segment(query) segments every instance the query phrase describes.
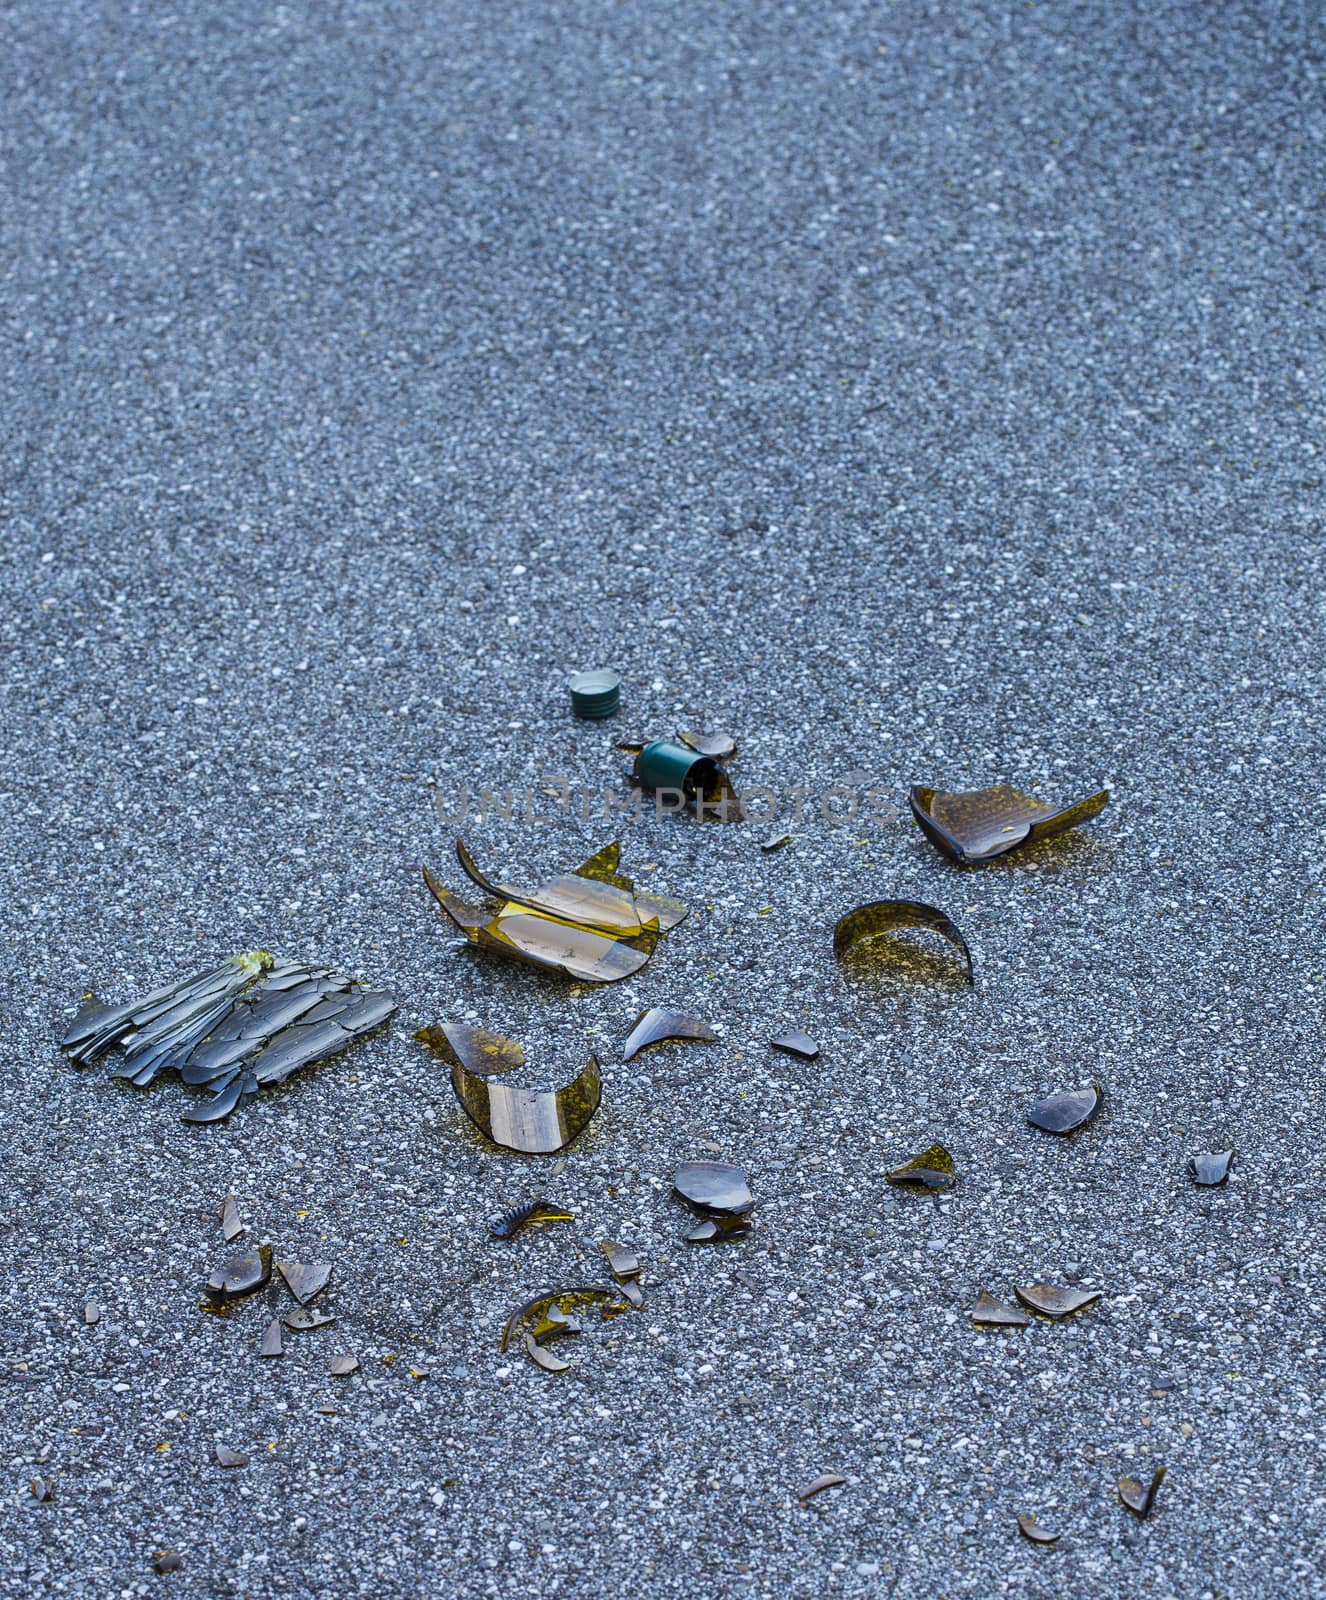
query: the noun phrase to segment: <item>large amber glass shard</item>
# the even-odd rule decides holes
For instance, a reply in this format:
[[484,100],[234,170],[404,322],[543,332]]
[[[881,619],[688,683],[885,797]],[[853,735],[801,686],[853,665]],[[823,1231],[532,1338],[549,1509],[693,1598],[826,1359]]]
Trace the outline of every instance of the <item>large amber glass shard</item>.
[[911,930],[931,931],[945,940],[957,953],[961,971],[968,983],[974,983],[971,954],[964,937],[955,924],[937,908],[920,902],[894,900],[868,903],[854,909],[839,920],[834,930],[834,951],[840,961],[850,956],[853,961],[868,956],[871,961],[883,960],[901,969],[912,965],[905,942],[902,949],[892,935]]
[[677,1194],[690,1205],[702,1213],[720,1213],[740,1216],[754,1208],[755,1200],[750,1190],[746,1173],[740,1167],[715,1161],[701,1160],[681,1163],[675,1171],[673,1183]]
[[504,1352],[514,1340],[527,1329],[535,1328],[548,1317],[549,1312],[555,1309],[562,1314],[563,1319],[570,1317],[577,1311],[592,1305],[600,1306],[603,1316],[611,1315],[614,1307],[619,1311],[627,1309],[618,1289],[585,1286],[573,1286],[565,1288],[542,1292],[513,1311],[505,1322],[499,1340],[499,1349]]
[[1026,1112],[1027,1121],[1047,1132],[1062,1135],[1068,1135],[1088,1125],[1097,1115],[1103,1102],[1103,1092],[1099,1083],[1094,1082],[1085,1087],[1057,1092],[1033,1104]]
[[1063,807],[1046,804],[1021,793],[1005,783],[977,791],[945,792],[923,787],[911,788],[909,801],[913,816],[929,840],[944,854],[963,864],[976,864],[993,859],[1025,844],[1047,839],[1094,818],[1108,804],[1109,794],[1104,789],[1083,800]]
[[1087,1291],[1047,1284],[1035,1284],[1026,1286],[1014,1285],[1014,1292],[1019,1301],[1037,1313],[1053,1320],[1060,1320],[1092,1305],[1101,1299],[1102,1291]]
[[676,1011],[657,1008],[649,1008],[640,1012],[623,1047],[622,1062],[628,1062],[643,1049],[665,1040],[692,1040],[713,1041],[718,1037],[709,1026],[698,1019]]
[[552,1372],[562,1372],[570,1370],[572,1364],[559,1356],[556,1352],[537,1342],[533,1334],[526,1331],[523,1340],[527,1355],[532,1362],[544,1370]]
[[463,870],[480,887],[497,901],[513,903],[552,918],[619,937],[632,937],[651,927],[665,933],[686,917],[686,906],[662,896],[650,896],[651,909],[642,914],[632,883],[617,873],[615,860],[609,870],[605,870],[608,846],[570,873],[555,878],[536,889],[526,891],[490,880],[479,870],[463,840],[456,839],[456,851]]
[[1019,1514],[1016,1519],[1019,1532],[1031,1542],[1040,1545],[1052,1545],[1058,1541],[1060,1533],[1048,1531],[1031,1516],[1026,1514]]
[[459,1065],[472,1074],[482,1077],[504,1072],[525,1063],[526,1058],[522,1047],[517,1041],[475,1026],[444,1023],[420,1028],[414,1035],[416,1040],[425,1044],[441,1059],[451,1066]]
[[957,1179],[956,1169],[951,1154],[940,1144],[935,1144],[900,1166],[889,1169],[885,1174],[886,1181],[893,1186],[922,1191],[940,1191],[952,1187]]
[[1197,1186],[1217,1186],[1224,1183],[1230,1172],[1235,1154],[1235,1149],[1231,1148],[1223,1151],[1196,1154],[1191,1157],[1188,1164],[1189,1175]]
[[527,1226],[551,1222],[569,1222],[574,1220],[574,1212],[541,1198],[514,1208],[491,1219],[489,1226],[491,1235],[495,1238],[509,1240]]
[[614,1240],[604,1239],[599,1242],[599,1247],[614,1277],[620,1282],[638,1277],[643,1269],[635,1253]]
[[1027,1313],[998,1300],[983,1289],[969,1315],[972,1322],[980,1326],[1010,1328],[1019,1328],[1028,1326],[1032,1320]]
[[271,1278],[272,1252],[270,1245],[263,1244],[257,1249],[234,1258],[216,1270],[208,1280],[206,1286],[207,1295],[213,1300],[222,1302],[237,1299],[263,1288]]
[[516,902],[505,902],[494,912],[470,907],[448,891],[426,867],[422,872],[429,890],[470,943],[585,982],[608,983],[631,976],[647,963],[661,935],[650,896],[636,898],[642,931],[632,936],[612,934],[533,911]]
[[1120,1501],[1125,1507],[1140,1518],[1146,1518],[1152,1510],[1157,1493],[1167,1473],[1167,1466],[1161,1465],[1156,1470],[1148,1486],[1144,1487],[1136,1478],[1123,1477],[1118,1480],[1117,1488]]
[[554,1091],[528,1090],[485,1079],[466,1070],[459,1062],[452,1067],[452,1086],[462,1106],[480,1132],[501,1147],[521,1153],[548,1154],[564,1148],[585,1128],[600,1104],[601,1076],[598,1061],[593,1055],[581,1073],[568,1084]]

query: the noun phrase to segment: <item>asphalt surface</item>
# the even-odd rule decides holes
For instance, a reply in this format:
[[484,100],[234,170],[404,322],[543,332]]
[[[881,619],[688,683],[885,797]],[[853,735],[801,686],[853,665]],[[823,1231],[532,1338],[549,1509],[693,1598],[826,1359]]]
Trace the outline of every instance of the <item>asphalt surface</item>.
[[[6,5],[0,60],[4,819],[2,1594],[265,1596],[1148,1597],[1225,1600],[1326,1596],[1322,1002],[1323,21],[1315,4],[95,5]],[[141,1094],[62,1059],[55,1038],[86,990],[120,1001],[251,946],[336,963],[399,994],[389,1028],[213,1129],[182,1126],[175,1081]],[[693,907],[638,977],[593,990],[459,948],[418,880],[421,861],[461,890],[446,812],[477,784],[539,795],[538,820],[468,817],[462,831],[488,868],[529,883],[621,835],[624,870]],[[565,1159],[527,1160],[483,1146],[413,1029],[446,1017],[520,1037],[531,1086],[564,1081],[596,1049],[606,1074],[602,1111]],[[726,827],[558,814],[547,779],[621,795],[615,739],[700,726],[736,735],[738,785],[813,791],[800,822]],[[1061,842],[970,872],[941,860],[902,811],[907,786],[975,787],[1001,778],[1063,800],[1109,785],[1110,808]],[[195,1309],[201,1281],[227,1256],[215,1210],[232,1189],[254,1240],[334,1265],[331,1327],[290,1337],[283,1361],[258,1361],[267,1300],[220,1322]],[[973,946],[976,988],[845,974],[831,952],[834,920],[858,902],[898,896],[943,906]],[[542,1288],[600,1278],[594,1241],[610,1232],[645,1259],[646,1309],[583,1331],[561,1376],[496,1347],[506,1313]],[[692,1250],[668,1181],[677,1161],[716,1153],[745,1166],[762,1201],[748,1240]],[[975,1295],[1041,1279],[1103,1290],[1092,1310],[1006,1336],[970,1326]],[[723,1034],[620,1061],[620,1042],[644,1004],[694,1010]],[[1067,1143],[1024,1123],[1035,1095],[1099,1078],[1107,1113]],[[962,1180],[939,1200],[889,1190],[882,1171],[940,1137]],[[623,712],[603,726],[572,721],[567,675],[601,665],[623,674]],[[545,1188],[577,1221],[498,1245],[485,1219]],[[1116,1504],[1116,1478],[1170,1469],[1146,1523]],[[1224,1189],[1195,1189],[1185,1159],[1233,1143],[1239,1155]],[[813,1066],[766,1048],[789,1025],[822,1041]],[[1020,1511],[1062,1535],[1049,1550],[1018,1537]],[[796,1491],[830,1469],[848,1481],[799,1509]],[[888,797],[851,820],[831,786]]]

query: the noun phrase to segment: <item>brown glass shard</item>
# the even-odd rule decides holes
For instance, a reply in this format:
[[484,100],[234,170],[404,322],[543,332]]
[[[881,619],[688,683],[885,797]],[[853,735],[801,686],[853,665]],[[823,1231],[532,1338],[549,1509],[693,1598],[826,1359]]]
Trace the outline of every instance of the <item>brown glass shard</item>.
[[285,1354],[282,1333],[282,1322],[279,1317],[271,1319],[264,1333],[260,1344],[259,1353],[260,1358],[270,1358],[281,1357]]
[[618,1280],[622,1296],[624,1297],[633,1309],[641,1309],[645,1303],[645,1296],[639,1283],[633,1278],[624,1278]]
[[934,1144],[902,1165],[886,1170],[885,1177],[889,1185],[920,1191],[941,1191],[952,1187],[957,1179],[956,1169],[951,1155],[941,1144]]
[[586,982],[614,982],[631,975],[647,962],[659,939],[688,915],[686,907],[670,897],[634,891],[633,883],[615,871],[620,847],[614,844],[596,853],[574,871],[529,892],[491,881],[479,871],[462,840],[456,840],[458,858],[466,873],[499,903],[491,911],[468,906],[444,887],[426,867],[424,878],[431,893],[470,942]]
[[619,1282],[639,1276],[642,1269],[637,1256],[630,1250],[613,1240],[605,1239],[600,1241],[599,1247],[613,1275]]
[[1102,1291],[1087,1291],[1047,1284],[1034,1284],[1025,1286],[1015,1285],[1014,1292],[1018,1300],[1024,1305],[1041,1315],[1054,1320],[1060,1320],[1092,1305],[1101,1299]]
[[348,1377],[354,1375],[360,1368],[360,1361],[354,1355],[337,1355],[330,1358],[328,1368],[329,1374],[334,1377]]
[[466,1114],[483,1135],[503,1148],[526,1154],[550,1154],[565,1147],[583,1131],[597,1110],[601,1094],[601,1075],[597,1059],[592,1056],[583,1070],[569,1083],[556,1090],[527,1090],[488,1080],[467,1071],[459,1062],[452,1067],[452,1086]]
[[946,792],[915,786],[908,796],[913,817],[932,844],[948,857],[962,864],[976,864],[990,860],[1022,846],[1050,838],[1097,816],[1108,803],[1109,793],[1103,790],[1069,806],[1055,807],[1023,794],[1004,783],[979,791]]
[[426,1381],[430,1376],[429,1370],[412,1365],[408,1369],[408,1373],[412,1380],[419,1381]]
[[542,1346],[561,1339],[578,1335],[582,1332],[582,1324],[578,1318],[554,1301],[538,1316],[531,1331],[533,1339]]
[[1026,1112],[1027,1121],[1045,1131],[1059,1135],[1071,1134],[1087,1126],[1097,1115],[1103,1103],[1103,1091],[1100,1084],[1094,1081],[1086,1087],[1056,1092],[1033,1104]]
[[270,1279],[272,1263],[272,1251],[270,1245],[263,1244],[258,1249],[233,1258],[215,1271],[206,1282],[206,1292],[213,1301],[226,1302],[246,1296],[264,1287]]
[[224,1468],[242,1468],[248,1464],[249,1458],[242,1454],[234,1451],[223,1444],[218,1444],[215,1448],[215,1459],[218,1465]]
[[776,835],[763,842],[760,847],[762,851],[769,853],[779,850],[791,842],[793,835],[786,834]]
[[444,1023],[420,1028],[414,1035],[415,1039],[425,1044],[440,1058],[452,1066],[459,1065],[472,1074],[482,1077],[502,1073],[524,1064],[526,1059],[522,1046],[517,1041],[475,1026]]
[[1224,1183],[1230,1172],[1235,1154],[1235,1149],[1231,1148],[1224,1151],[1194,1154],[1188,1161],[1188,1172],[1194,1183],[1200,1186],[1216,1186]]
[[719,1213],[739,1215],[749,1212],[755,1204],[744,1170],[737,1166],[710,1160],[681,1162],[674,1175],[673,1184],[677,1194],[700,1213]]
[[552,1202],[538,1199],[519,1206],[490,1220],[490,1232],[493,1237],[504,1240],[511,1239],[526,1226],[552,1222],[569,1222],[574,1220],[574,1213]]
[[301,1306],[295,1310],[285,1314],[282,1319],[286,1328],[292,1331],[309,1331],[329,1324],[335,1321],[334,1316],[315,1308]]
[[559,1356],[544,1345],[537,1342],[533,1334],[526,1332],[523,1341],[527,1354],[533,1363],[548,1372],[564,1372],[570,1369],[572,1364]]
[[183,1557],[176,1551],[166,1549],[156,1551],[151,1559],[154,1572],[159,1575],[164,1575],[183,1569]]
[[804,1509],[813,1497],[831,1488],[842,1486],[846,1481],[844,1476],[835,1472],[827,1472],[820,1475],[798,1492],[797,1499],[800,1506]]
[[55,1497],[53,1480],[33,1476],[29,1483],[29,1490],[33,1499],[40,1503],[51,1503]]
[[224,1243],[230,1244],[244,1232],[245,1225],[239,1214],[233,1195],[226,1194],[221,1210],[221,1219]]
[[573,1286],[541,1293],[513,1311],[504,1324],[499,1341],[499,1349],[505,1351],[517,1335],[530,1327],[537,1327],[548,1321],[549,1313],[555,1308],[564,1321],[578,1310],[596,1304],[605,1316],[628,1308],[617,1288],[609,1289],[601,1287]]
[[1026,1312],[1000,1301],[982,1289],[969,1315],[972,1322],[981,1326],[1009,1328],[1021,1328],[1029,1325],[1032,1319]]
[[650,1008],[639,1012],[623,1048],[622,1062],[628,1062],[643,1049],[666,1040],[690,1040],[713,1041],[718,1037],[709,1026],[698,1019],[677,1011],[657,1008]]
[[886,963],[901,975],[915,975],[917,966],[915,946],[909,941],[893,938],[898,933],[916,930],[933,932],[945,940],[957,952],[959,969],[968,983],[975,983],[971,955],[963,934],[947,916],[936,908],[920,902],[895,900],[868,903],[854,909],[839,920],[834,930],[834,948],[837,958]]
[[714,1215],[705,1218],[683,1236],[686,1243],[696,1245],[722,1243],[749,1235],[754,1227],[749,1216]]
[[1167,1473],[1167,1467],[1162,1464],[1155,1471],[1149,1485],[1145,1487],[1136,1479],[1129,1476],[1119,1478],[1117,1486],[1119,1499],[1125,1508],[1144,1520],[1150,1514],[1158,1491]]
[[1031,1515],[1019,1514],[1016,1519],[1018,1529],[1022,1535],[1032,1543],[1045,1546],[1052,1545],[1058,1541],[1060,1533],[1047,1531]]
[[291,1260],[277,1260],[276,1269],[294,1298],[303,1306],[307,1305],[326,1288],[331,1276],[332,1266],[327,1263],[302,1264]]
[[690,731],[684,731],[677,734],[679,742],[698,754],[721,762],[734,756],[737,749],[736,741],[728,734],[719,732],[707,734]]
[[769,1041],[771,1048],[804,1060],[813,1060],[820,1054],[820,1047],[812,1037],[802,1031],[794,1031],[780,1035]]

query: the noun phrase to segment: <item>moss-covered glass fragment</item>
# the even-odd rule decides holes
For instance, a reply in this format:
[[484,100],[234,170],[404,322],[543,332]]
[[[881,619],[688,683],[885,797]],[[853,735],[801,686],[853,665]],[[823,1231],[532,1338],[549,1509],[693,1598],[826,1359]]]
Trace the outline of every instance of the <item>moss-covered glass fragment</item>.
[[948,857],[962,864],[980,864],[1027,844],[1051,838],[1098,815],[1108,803],[1109,793],[1103,790],[1068,806],[1056,807],[1022,794],[1005,783],[982,790],[947,792],[914,786],[908,797],[913,816],[932,844]]

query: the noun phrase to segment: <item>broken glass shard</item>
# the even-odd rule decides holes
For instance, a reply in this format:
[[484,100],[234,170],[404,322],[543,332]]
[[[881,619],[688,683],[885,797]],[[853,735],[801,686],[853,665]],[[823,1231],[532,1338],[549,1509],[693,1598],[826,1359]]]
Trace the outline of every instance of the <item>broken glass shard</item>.
[[661,1041],[682,1039],[712,1041],[718,1037],[709,1026],[698,1019],[677,1011],[657,1008],[649,1008],[640,1012],[623,1047],[622,1062],[629,1061],[642,1050]]
[[1055,807],[1023,794],[1004,783],[979,791],[946,792],[915,786],[908,796],[913,817],[932,844],[948,857],[962,864],[975,864],[991,860],[1021,846],[1050,838],[1097,816],[1108,803],[1109,793],[1103,790],[1069,806]]
[[613,1275],[619,1282],[639,1276],[642,1269],[637,1256],[630,1250],[613,1240],[605,1239],[599,1242],[599,1247]]
[[207,1089],[209,1097],[183,1114],[189,1123],[218,1122],[257,1094],[261,1086],[334,1053],[377,1026],[396,1008],[392,997],[324,969],[282,962],[260,949],[231,958],[216,968],[119,1008],[85,1005],[61,1041],[77,1063],[95,1060],[118,1044],[125,1054],[114,1076],[146,1088],[162,1071],[175,1071],[184,1082]]
[[214,1300],[223,1302],[237,1299],[252,1293],[265,1286],[270,1279],[272,1260],[272,1251],[270,1245],[263,1244],[256,1250],[236,1257],[216,1270],[206,1282],[206,1292]]
[[677,735],[679,742],[699,755],[720,761],[734,757],[737,748],[736,741],[728,734],[719,732],[707,734],[684,730]]
[[1148,1486],[1144,1487],[1137,1479],[1128,1476],[1120,1478],[1117,1485],[1119,1499],[1124,1506],[1140,1518],[1146,1518],[1152,1510],[1158,1490],[1167,1474],[1167,1466],[1161,1465],[1156,1470]]
[[618,1279],[622,1296],[628,1301],[632,1308],[641,1309],[645,1303],[644,1293],[638,1282],[632,1278]]
[[309,1331],[332,1323],[335,1319],[333,1315],[317,1309],[308,1307],[300,1307],[295,1310],[285,1314],[282,1319],[286,1328],[292,1331]]
[[556,1090],[527,1090],[488,1080],[466,1070],[458,1061],[452,1068],[451,1078],[454,1092],[468,1116],[481,1133],[503,1148],[526,1154],[548,1154],[564,1148],[582,1132],[598,1109],[601,1093],[601,1075],[597,1059],[592,1055],[584,1069],[569,1083]]
[[239,1215],[237,1206],[233,1195],[228,1194],[223,1203],[221,1214],[223,1237],[225,1243],[231,1243],[244,1232],[245,1225]]
[[827,1472],[819,1475],[797,1494],[798,1503],[804,1508],[813,1497],[829,1489],[843,1485],[846,1481],[844,1476],[835,1472]]
[[965,938],[955,924],[939,909],[920,902],[894,900],[868,903],[849,911],[837,924],[834,933],[834,948],[837,958],[887,963],[902,976],[918,976],[917,948],[912,941],[897,939],[894,935],[916,930],[933,932],[945,940],[957,952],[959,969],[968,983],[974,983],[972,960]]
[[793,836],[789,834],[774,835],[760,845],[762,851],[769,853],[779,850],[792,841]]
[[971,1322],[982,1326],[1016,1328],[1028,1326],[1032,1320],[1026,1312],[1002,1302],[983,1290],[979,1293],[977,1301],[970,1313]]
[[349,1377],[359,1370],[360,1364],[357,1358],[351,1355],[338,1355],[331,1358],[328,1365],[329,1375],[336,1377]]
[[819,1044],[808,1034],[798,1031],[793,1031],[779,1036],[769,1041],[772,1049],[806,1060],[814,1060],[820,1052]]
[[1048,1531],[1037,1522],[1034,1517],[1026,1514],[1019,1514],[1016,1519],[1018,1528],[1024,1537],[1037,1545],[1053,1545],[1061,1536],[1057,1533]]
[[935,1144],[902,1165],[886,1170],[886,1181],[893,1186],[922,1191],[940,1191],[952,1187],[957,1177],[954,1161],[948,1151],[941,1144]]
[[569,1222],[574,1220],[574,1213],[552,1202],[539,1199],[512,1209],[490,1220],[490,1232],[494,1238],[505,1240],[511,1239],[525,1227],[536,1224],[554,1222]]
[[1047,1132],[1062,1135],[1068,1135],[1088,1125],[1097,1115],[1103,1102],[1103,1093],[1100,1083],[1094,1082],[1085,1087],[1057,1092],[1033,1104],[1026,1112],[1027,1121]]
[[475,1026],[444,1023],[420,1028],[413,1037],[424,1044],[450,1066],[460,1065],[476,1076],[488,1076],[508,1071],[525,1063],[523,1047],[517,1041]]
[[53,1481],[39,1477],[35,1477],[30,1480],[29,1487],[31,1496],[39,1503],[51,1503],[54,1499],[54,1486]]
[[329,1281],[332,1269],[331,1265],[326,1263],[301,1264],[295,1261],[277,1260],[276,1269],[292,1295],[302,1306],[306,1305],[325,1289]]
[[215,1458],[218,1465],[224,1468],[242,1468],[248,1464],[248,1457],[231,1449],[223,1444],[218,1444],[215,1448]]
[[464,871],[498,903],[494,910],[471,908],[448,891],[427,868],[422,869],[428,889],[470,942],[586,982],[612,982],[631,975],[645,965],[660,939],[687,916],[686,906],[668,897],[635,891],[633,884],[617,872],[619,845],[606,846],[576,869],[530,892],[493,882],[479,871],[462,840],[456,839],[457,856]]
[[532,1362],[544,1370],[551,1372],[562,1372],[570,1370],[572,1364],[559,1356],[553,1351],[538,1343],[533,1334],[526,1332],[523,1341],[527,1354]]
[[735,1215],[749,1213],[755,1202],[749,1187],[746,1173],[739,1167],[711,1160],[701,1160],[681,1163],[674,1174],[674,1188],[680,1197],[701,1212]]
[[159,1550],[153,1554],[152,1562],[154,1571],[159,1575],[165,1575],[182,1569],[183,1561],[180,1554],[172,1550]]
[[702,1244],[721,1243],[748,1235],[754,1226],[748,1216],[715,1215],[707,1217],[683,1236],[688,1244]]
[[1236,1150],[1231,1148],[1223,1151],[1196,1154],[1191,1157],[1188,1163],[1188,1172],[1194,1183],[1200,1186],[1216,1186],[1223,1183],[1229,1175]]
[[[574,1286],[557,1290],[546,1291],[528,1301],[511,1313],[503,1327],[499,1341],[499,1350],[505,1351],[517,1335],[528,1328],[545,1329],[545,1337],[558,1323],[556,1318],[549,1322],[549,1314],[555,1309],[564,1325],[576,1311],[592,1305],[598,1305],[605,1317],[628,1308],[617,1288]],[[571,1331],[563,1325],[561,1331]]]
[[531,1335],[539,1344],[548,1344],[560,1339],[581,1334],[582,1326],[580,1320],[554,1302],[536,1320]]
[[1035,1284],[1026,1286],[1014,1285],[1014,1291],[1017,1299],[1032,1310],[1050,1319],[1059,1320],[1092,1305],[1102,1298],[1102,1291],[1087,1291],[1047,1284]]
[[278,1317],[270,1321],[263,1335],[258,1353],[261,1358],[270,1358],[284,1356],[284,1349],[282,1333],[282,1320]]

